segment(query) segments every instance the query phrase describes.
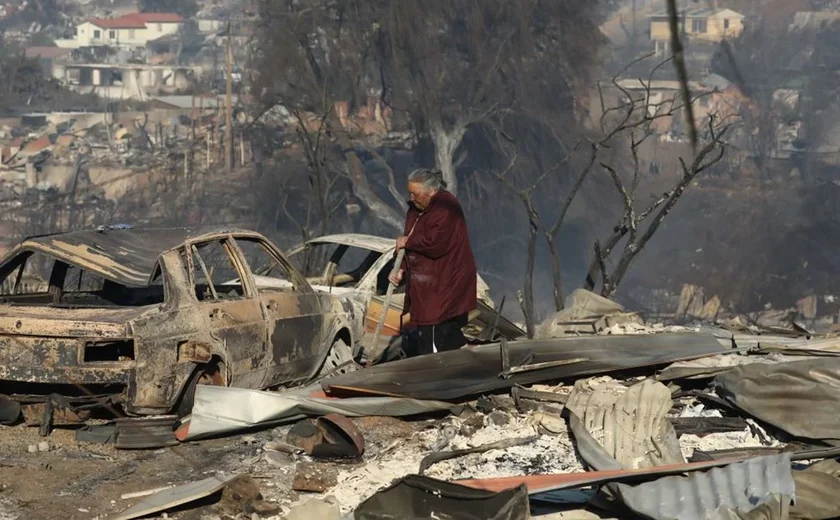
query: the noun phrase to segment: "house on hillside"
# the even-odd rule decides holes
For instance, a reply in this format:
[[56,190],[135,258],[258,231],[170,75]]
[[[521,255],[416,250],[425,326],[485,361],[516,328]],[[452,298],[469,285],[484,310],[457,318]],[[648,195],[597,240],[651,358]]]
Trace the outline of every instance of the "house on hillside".
[[102,46],[131,48],[146,46],[148,42],[158,39],[166,35],[176,34],[183,25],[185,20],[179,15],[174,13],[132,13],[116,18],[103,19],[97,18],[91,19],[79,24],[76,28],[75,39],[57,40],[56,44],[61,47],[74,48]]
[[74,63],[64,66],[63,76],[58,78],[71,90],[83,94],[95,94],[107,99],[131,99],[146,101],[153,95],[174,94],[189,88],[194,85],[202,72],[196,67],[173,65],[127,64],[113,64],[101,63],[97,64]]
[[[730,9],[722,8],[702,8],[700,9],[689,9],[681,12],[678,21],[678,26],[681,36],[707,42],[719,42],[725,39],[732,38],[739,36],[743,30],[743,15]],[[657,53],[666,51],[670,47],[671,35],[669,17],[667,11],[657,11],[648,16],[650,23],[650,39],[654,42]]]

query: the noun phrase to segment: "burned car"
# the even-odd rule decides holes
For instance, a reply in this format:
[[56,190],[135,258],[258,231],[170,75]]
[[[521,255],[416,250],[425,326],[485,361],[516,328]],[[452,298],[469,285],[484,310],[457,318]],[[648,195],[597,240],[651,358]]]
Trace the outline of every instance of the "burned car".
[[303,383],[352,361],[351,348],[359,334],[351,306],[326,293],[314,290],[304,277],[270,241],[256,232],[224,228],[126,229],[104,228],[27,238],[6,255],[0,267],[0,393],[21,404],[27,421],[46,407],[63,408],[66,420],[81,419],[91,407],[117,405],[130,415],[189,413],[197,383],[257,389]]
[[[307,276],[307,280],[315,290],[340,296],[358,309],[353,315],[363,322],[356,327],[365,330],[360,342],[374,358],[404,329],[411,328],[410,313],[402,317],[405,295],[404,284],[396,288],[388,309],[385,322],[377,345],[373,345],[373,336],[384,307],[384,298],[388,285],[388,276],[394,265],[395,239],[359,234],[340,234],[315,238],[287,252],[287,256]],[[477,286],[478,306],[469,316],[469,324],[463,329],[470,343],[490,342],[499,338],[516,339],[526,335],[521,329],[501,314],[502,309],[494,310],[494,304],[489,296],[489,288],[479,274]]]

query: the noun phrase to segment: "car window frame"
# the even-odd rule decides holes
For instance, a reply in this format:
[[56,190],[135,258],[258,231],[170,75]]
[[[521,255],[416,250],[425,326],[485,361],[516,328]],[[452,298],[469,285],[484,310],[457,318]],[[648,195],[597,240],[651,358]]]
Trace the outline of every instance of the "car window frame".
[[[299,272],[271,241],[259,235],[241,234],[233,234],[231,237],[237,254],[240,255],[241,261],[244,266],[248,271],[249,278],[253,279],[253,271],[243,251],[239,245],[239,241],[253,241],[263,246],[266,251],[286,270],[289,280],[292,284],[292,292],[301,294],[312,293],[315,291],[307,281],[303,274]],[[256,287],[256,283],[254,281],[254,292],[259,295],[259,291]],[[266,288],[269,292],[272,288]],[[277,289],[278,293],[283,290]]]
[[[193,299],[200,304],[207,303],[219,304],[224,302],[241,301],[255,298],[257,294],[253,282],[250,270],[242,259],[241,254],[232,235],[227,234],[222,236],[202,237],[185,242],[181,248],[187,261],[188,279],[191,286],[191,294]],[[199,299],[195,291],[196,284],[195,275],[195,267],[193,255],[193,247],[197,251],[199,245],[206,244],[213,242],[219,242],[237,273],[243,290],[243,295],[235,298],[220,299],[212,280],[208,280],[213,287],[212,291],[217,297],[208,299]]]

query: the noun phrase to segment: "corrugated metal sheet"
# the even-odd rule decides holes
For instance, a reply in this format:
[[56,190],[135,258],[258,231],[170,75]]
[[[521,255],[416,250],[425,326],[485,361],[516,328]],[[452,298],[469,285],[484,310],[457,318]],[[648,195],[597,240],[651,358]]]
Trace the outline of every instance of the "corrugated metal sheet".
[[661,383],[648,379],[628,388],[615,381],[598,384],[593,387],[587,379],[577,381],[565,407],[581,418],[587,431],[595,438],[608,454],[618,461],[624,469],[634,469],[681,463],[685,462],[672,424],[665,418],[672,405],[671,392]]
[[827,519],[840,517],[840,477],[840,463],[833,459],[828,459],[816,463],[801,471],[794,471],[793,475],[796,486],[796,502],[791,509],[791,519]]
[[808,351],[818,351],[827,354],[840,355],[840,337],[832,338],[808,337],[791,337],[773,334],[751,334],[732,332],[721,327],[702,325],[699,330],[704,333],[712,334],[724,345],[740,348],[759,349],[767,351],[776,350],[791,354],[801,353],[806,355],[812,353]]
[[565,360],[582,359],[586,361],[555,367],[517,373],[506,379],[498,376],[502,370],[501,349],[499,344],[475,346],[387,363],[326,380],[322,385],[330,394],[385,395],[446,400],[459,398],[522,384],[556,379],[573,378],[639,367],[663,365],[682,359],[689,359],[722,353],[728,350],[710,335],[694,333],[664,333],[651,335],[605,336],[565,338],[508,342],[510,366]]
[[768,365],[750,365],[739,367],[717,376],[713,382],[721,396],[742,410],[795,436],[813,439],[828,440],[840,439],[840,416],[837,412],[837,404],[840,400],[840,358],[831,357]]
[[774,495],[793,498],[795,494],[795,486],[790,465],[790,455],[786,453],[781,455],[755,458],[702,472],[694,472],[687,476],[664,477],[655,481],[634,486],[623,484],[616,484],[624,504],[638,513],[657,520],[709,520],[716,517],[715,512],[728,509],[735,509],[746,512],[772,499]]
[[814,358],[809,356],[804,357],[800,356],[775,355],[771,357],[766,355],[751,355],[725,354],[678,362],[665,368],[656,378],[661,381],[668,381],[678,379],[711,379],[716,375],[745,365],[756,364],[762,364],[766,365]]
[[137,518],[144,517],[179,506],[210,495],[218,491],[224,487],[238,475],[234,474],[227,476],[213,476],[203,480],[182,485],[172,488],[163,490],[156,493],[113,517],[113,520],[131,520]]
[[[737,509],[747,511],[768,500],[776,493],[793,498],[795,489],[790,464],[790,453],[754,458],[713,469],[705,473],[695,472],[686,477],[680,476],[665,477],[635,486],[614,483],[609,486],[625,504],[636,512],[653,519],[689,520],[693,519],[708,520],[716,517],[708,513],[716,510]],[[569,413],[569,423],[580,454],[587,463],[599,470],[620,470],[620,464],[606,452],[588,432],[576,414]]]
[[177,431],[178,440],[188,440],[240,430],[264,423],[296,420],[303,416],[317,416],[336,413],[350,417],[365,416],[407,416],[448,409],[453,405],[444,402],[386,397],[336,399],[314,398],[288,393],[269,392],[229,387],[198,385],[196,389],[195,403],[187,427]]

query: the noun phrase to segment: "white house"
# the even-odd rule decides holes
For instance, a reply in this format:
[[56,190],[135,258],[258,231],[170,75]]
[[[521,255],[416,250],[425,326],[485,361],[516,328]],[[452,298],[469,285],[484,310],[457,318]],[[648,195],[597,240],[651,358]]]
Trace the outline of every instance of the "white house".
[[82,23],[77,26],[75,40],[64,40],[56,41],[57,46],[74,48],[96,46],[139,47],[144,46],[150,41],[165,35],[177,33],[185,21],[180,15],[173,13],[132,13],[118,18],[104,19],[91,19]]

